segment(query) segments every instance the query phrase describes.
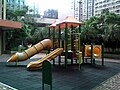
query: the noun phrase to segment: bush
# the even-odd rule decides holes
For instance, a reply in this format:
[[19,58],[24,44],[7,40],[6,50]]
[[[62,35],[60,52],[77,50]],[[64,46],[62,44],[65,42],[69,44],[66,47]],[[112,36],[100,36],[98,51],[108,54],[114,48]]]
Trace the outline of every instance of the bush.
[[[12,50],[10,51],[18,51],[18,47],[14,47],[10,49]],[[22,46],[21,51],[23,51],[27,49],[27,47]]]
[[18,47],[13,47],[12,49],[11,47],[11,51],[18,51]]

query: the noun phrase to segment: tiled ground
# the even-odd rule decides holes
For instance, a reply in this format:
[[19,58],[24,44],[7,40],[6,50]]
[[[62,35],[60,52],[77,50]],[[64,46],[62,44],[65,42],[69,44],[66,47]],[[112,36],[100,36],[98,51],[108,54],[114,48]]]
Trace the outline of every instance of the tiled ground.
[[[78,65],[68,65],[67,69],[63,66],[57,66],[59,65],[53,66],[53,90],[88,90],[93,89],[93,88],[97,90],[96,87],[97,85],[98,87],[101,86],[106,80],[110,80],[109,78],[113,77],[115,75],[120,75],[117,73],[120,73],[120,63],[118,59],[117,61],[115,60],[105,59],[105,66],[97,65],[83,64],[81,69],[79,72],[78,67]],[[18,89],[19,90],[42,90],[42,72],[41,70],[35,71],[27,71],[26,69],[26,65],[24,64],[23,66],[22,64],[18,66],[11,65],[11,66],[9,65],[5,62],[8,57],[9,59],[9,55],[5,55],[7,56],[0,56],[0,82],[4,83]],[[25,63],[27,63],[31,60],[29,60]],[[97,61],[98,63],[100,62],[98,61]],[[115,80],[115,81],[119,82],[116,80]],[[113,89],[108,89],[111,90]],[[107,88],[106,90],[108,90]]]
[[103,82],[99,85],[92,89],[93,90],[120,90],[120,73],[117,74]]

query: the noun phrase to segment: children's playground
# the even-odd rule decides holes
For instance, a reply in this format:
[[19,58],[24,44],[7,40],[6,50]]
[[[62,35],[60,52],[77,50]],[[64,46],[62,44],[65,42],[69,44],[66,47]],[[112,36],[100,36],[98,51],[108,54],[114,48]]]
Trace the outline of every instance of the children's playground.
[[[81,43],[81,26],[83,23],[76,20],[72,16],[67,16],[64,20],[56,22],[55,22],[51,25],[48,27],[49,33],[49,38],[45,39],[30,47],[27,50],[10,55],[1,55],[0,58],[0,90],[108,90],[106,89],[114,90],[118,90],[120,89],[120,85],[118,83],[120,80],[120,60],[116,60],[104,58],[104,44],[98,45],[97,45],[93,43],[89,44],[85,44]],[[44,49],[48,49],[46,53],[42,53],[41,51],[46,50]]]

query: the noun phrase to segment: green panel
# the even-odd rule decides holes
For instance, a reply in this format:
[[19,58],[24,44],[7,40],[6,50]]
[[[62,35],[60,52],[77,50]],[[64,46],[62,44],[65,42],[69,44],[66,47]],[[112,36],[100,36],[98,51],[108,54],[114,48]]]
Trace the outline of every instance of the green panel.
[[44,84],[52,85],[52,67],[51,63],[47,60],[46,59],[43,63],[42,73],[42,77],[43,83]]

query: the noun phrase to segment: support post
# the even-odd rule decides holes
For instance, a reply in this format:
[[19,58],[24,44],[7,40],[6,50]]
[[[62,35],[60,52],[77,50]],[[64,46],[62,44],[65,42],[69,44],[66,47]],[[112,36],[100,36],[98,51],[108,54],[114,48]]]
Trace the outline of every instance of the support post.
[[2,30],[0,30],[0,56],[2,53]]
[[65,66],[67,69],[67,65],[68,61],[67,62],[68,56],[68,24],[66,22],[65,34]]
[[102,66],[104,66],[104,43],[102,43]]
[[[59,46],[58,46],[60,49],[60,44],[61,36],[61,29],[59,25],[59,31],[58,44]],[[60,66],[61,60],[61,56],[60,54],[58,58],[59,62],[59,66]]]
[[[51,39],[50,32],[50,27],[48,33],[49,37],[48,35],[49,39]],[[50,53],[50,49],[48,49],[48,53]]]
[[82,49],[82,55],[83,63],[84,63],[85,51],[85,44],[83,42]]
[[80,51],[81,43],[81,25],[79,25],[79,35],[80,33],[79,40],[79,49]]
[[[55,27],[53,27],[53,51],[55,48]],[[55,65],[55,60],[53,58],[53,65]]]
[[91,43],[91,64],[93,64],[93,43]]
[[72,53],[71,64],[73,64],[73,56],[74,58],[73,53],[75,53],[74,50],[74,44],[73,31],[73,26],[71,26],[71,49]]

